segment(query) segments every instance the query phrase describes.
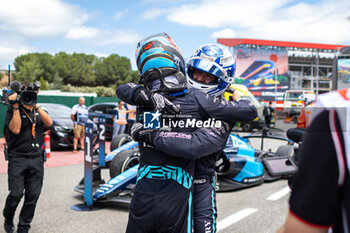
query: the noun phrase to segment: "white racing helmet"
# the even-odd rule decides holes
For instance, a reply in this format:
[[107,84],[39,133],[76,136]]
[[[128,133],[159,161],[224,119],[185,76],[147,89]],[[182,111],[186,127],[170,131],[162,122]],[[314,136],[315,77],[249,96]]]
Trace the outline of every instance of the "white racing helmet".
[[[222,95],[225,91],[234,81],[234,77],[236,66],[235,58],[228,49],[220,45],[216,44],[206,44],[199,47],[194,53],[191,57],[187,64],[187,76],[188,74],[187,82],[188,86],[201,90],[203,92],[213,96],[218,96]],[[207,84],[194,80],[193,74],[195,70],[199,70],[205,72],[214,76],[217,78],[214,82]]]

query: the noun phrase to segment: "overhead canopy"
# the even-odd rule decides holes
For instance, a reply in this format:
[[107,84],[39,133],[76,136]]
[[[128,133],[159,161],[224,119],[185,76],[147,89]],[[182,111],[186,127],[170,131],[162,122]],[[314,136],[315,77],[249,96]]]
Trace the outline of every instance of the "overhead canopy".
[[323,44],[317,43],[313,43],[293,42],[285,41],[263,40],[255,39],[237,38],[233,39],[223,38],[218,38],[217,41],[219,43],[229,47],[234,47],[240,45],[248,45],[269,46],[281,47],[292,48],[308,49],[323,50],[339,50],[344,47],[347,47],[348,45]]

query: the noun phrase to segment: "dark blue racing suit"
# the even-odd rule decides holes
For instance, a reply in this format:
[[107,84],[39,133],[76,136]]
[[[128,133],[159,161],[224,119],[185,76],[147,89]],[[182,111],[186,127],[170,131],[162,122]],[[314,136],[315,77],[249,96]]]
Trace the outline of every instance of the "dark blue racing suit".
[[[205,155],[213,154],[213,160],[215,165],[215,157],[214,153],[221,150],[226,140],[229,130],[226,123],[223,127],[214,129],[205,129],[194,132],[197,128],[185,128],[177,129],[182,132],[167,132],[161,131],[154,141],[155,147],[166,148],[165,150],[157,149],[144,145],[139,146],[141,155],[138,176],[138,181],[135,189],[135,193],[131,204],[127,232],[192,232],[192,218],[193,178],[195,175],[195,159]],[[176,105],[180,107],[182,115],[191,116],[192,119],[204,119],[210,117],[202,108],[207,107],[213,109],[216,107],[215,113],[223,120],[228,121],[242,117],[242,113],[238,113],[237,108],[250,109],[250,115],[256,116],[256,109],[244,102],[235,104],[222,101],[206,95],[197,90],[191,89],[184,95],[176,97],[172,102]],[[117,92],[118,97],[129,104],[135,104],[133,95],[140,86],[124,84],[118,87]],[[186,153],[178,154],[178,148],[187,148]],[[191,137],[188,135],[192,132]]]
[[[218,110],[216,106],[208,101],[198,101],[202,119],[211,118],[219,119],[225,118],[227,122],[222,123],[228,125],[223,129],[224,141],[211,141],[211,133],[216,132],[213,128],[205,129],[201,128],[191,133],[182,132],[174,133],[169,133],[161,131],[154,139],[154,147],[159,150],[168,153],[173,156],[187,158],[196,159],[193,196],[193,207],[194,233],[209,233],[216,232],[216,219],[217,215],[215,185],[215,172],[216,160],[221,156],[226,156],[223,151],[230,133],[235,124],[235,121],[250,121],[257,117],[256,108],[250,105],[250,101],[242,100],[236,105],[235,109],[229,108],[236,113],[233,116],[231,111],[226,113],[231,117],[231,121],[228,121],[227,116],[223,117],[222,113],[222,109]],[[215,100],[223,105],[230,104],[222,96]],[[213,143],[215,144],[214,148],[220,148],[213,153],[206,148]],[[191,135],[188,137],[179,137],[178,134]],[[200,132],[206,130],[207,134]],[[182,145],[175,148],[175,145]]]
[[[216,182],[215,177],[215,169],[216,161],[219,156],[226,156],[222,153],[228,137],[235,123],[230,123],[222,122],[225,126],[220,131],[220,135],[218,140],[213,140],[213,136],[217,134],[219,129],[215,128],[200,128],[191,133],[187,132],[171,132],[161,131],[156,134],[153,142],[154,148],[176,157],[196,159],[193,192],[193,213],[194,233],[212,233],[216,232],[216,221],[217,215],[215,186]],[[218,152],[210,153],[214,150],[219,148]],[[182,145],[175,148],[174,145]],[[168,149],[172,147],[172,151]]]

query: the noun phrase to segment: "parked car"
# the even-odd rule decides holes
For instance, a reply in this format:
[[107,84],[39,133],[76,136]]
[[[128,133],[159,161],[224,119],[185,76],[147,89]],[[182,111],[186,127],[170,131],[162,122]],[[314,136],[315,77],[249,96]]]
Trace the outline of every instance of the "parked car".
[[[73,123],[70,117],[72,109],[67,106],[62,104],[46,103],[39,103],[49,114],[53,121],[53,125],[46,130],[50,130],[50,144],[52,150],[63,149],[73,149],[73,140],[74,136],[73,131]],[[98,139],[97,127],[94,123],[93,127],[94,143],[97,143]],[[92,121],[89,122],[92,123]]]
[[116,102],[102,102],[104,103],[100,103],[94,104],[88,107],[89,117],[92,121],[96,123],[98,119],[97,118],[102,114],[104,117],[105,115],[106,123],[106,128],[105,137],[108,141],[109,140],[112,138],[113,132],[113,122],[112,118],[113,114],[113,109],[118,106],[118,103]]

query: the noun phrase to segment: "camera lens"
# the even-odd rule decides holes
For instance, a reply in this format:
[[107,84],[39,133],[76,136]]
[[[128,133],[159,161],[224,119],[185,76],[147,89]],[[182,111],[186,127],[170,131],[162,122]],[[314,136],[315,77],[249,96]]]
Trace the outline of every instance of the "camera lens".
[[31,102],[32,100],[30,95],[24,95],[23,97],[23,101],[27,103]]
[[27,105],[35,105],[37,102],[37,94],[35,92],[31,91],[23,91],[21,95],[21,100],[22,104]]

